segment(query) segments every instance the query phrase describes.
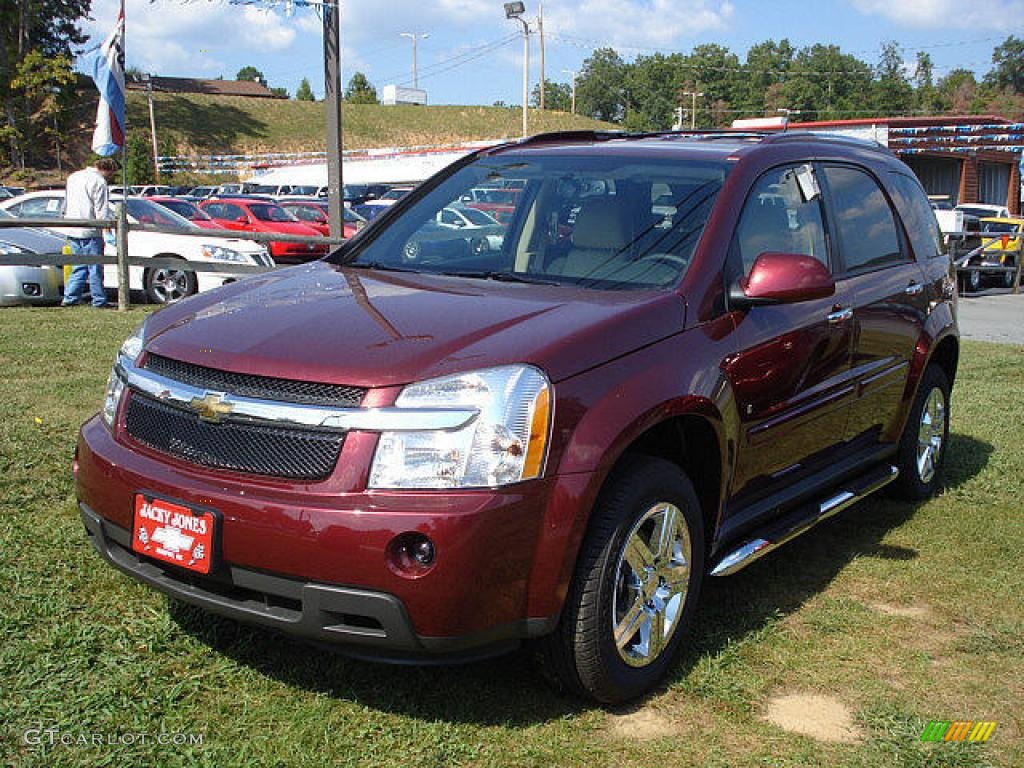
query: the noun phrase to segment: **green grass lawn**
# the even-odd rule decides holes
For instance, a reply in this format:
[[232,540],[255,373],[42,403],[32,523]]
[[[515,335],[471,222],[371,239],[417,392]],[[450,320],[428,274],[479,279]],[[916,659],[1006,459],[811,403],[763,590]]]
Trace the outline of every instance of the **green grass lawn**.
[[[175,604],[102,563],[86,542],[76,508],[70,466],[78,424],[98,409],[113,353],[144,311],[124,314],[83,309],[0,310],[0,724],[0,764],[24,766],[179,765],[526,766],[1024,766],[1021,705],[1024,700],[1024,522],[1020,511],[1024,490],[1024,348],[965,343],[955,390],[947,489],[928,504],[912,505],[875,498],[854,507],[733,578],[709,582],[687,651],[663,688],[633,710],[608,711],[552,692],[537,676],[525,654],[458,668],[399,668],[357,662]],[[828,743],[783,730],[762,718],[769,700],[782,694],[827,695],[850,709],[855,743]],[[202,733],[202,745],[23,745],[23,731],[53,727],[66,734]],[[918,737],[930,719],[998,721],[988,744],[923,744]]]

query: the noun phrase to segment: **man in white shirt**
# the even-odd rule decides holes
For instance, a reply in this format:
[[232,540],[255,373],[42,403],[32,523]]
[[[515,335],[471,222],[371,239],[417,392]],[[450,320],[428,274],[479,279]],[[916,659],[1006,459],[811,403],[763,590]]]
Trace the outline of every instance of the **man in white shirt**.
[[[94,165],[71,174],[67,180],[64,219],[110,219],[115,216],[109,206],[108,193],[108,184],[114,177],[120,165],[111,158],[100,158]],[[82,303],[85,287],[88,282],[92,305],[98,308],[105,308],[109,306],[103,284],[103,265],[99,264],[75,265],[65,287],[63,306],[74,306]],[[97,228],[66,228],[72,254],[85,255],[102,255],[105,249],[101,230]]]

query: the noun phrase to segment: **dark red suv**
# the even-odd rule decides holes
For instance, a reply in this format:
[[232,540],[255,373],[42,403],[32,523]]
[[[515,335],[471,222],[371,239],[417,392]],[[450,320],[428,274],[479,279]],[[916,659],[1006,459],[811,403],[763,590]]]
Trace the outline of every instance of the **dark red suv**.
[[[478,151],[425,183],[325,260],[246,279],[162,309],[125,341],[111,376],[103,411],[83,426],[77,452],[77,492],[88,536],[106,561],[177,599],[238,619],[392,660],[461,659],[497,653],[529,639],[562,684],[607,703],[648,691],[673,663],[705,577],[728,575],[883,486],[911,499],[929,496],[940,482],[958,354],[955,279],[925,193],[906,166],[877,146],[804,134],[631,135],[569,132]],[[460,228],[437,226],[437,215],[474,188],[507,179],[522,185],[514,213],[486,251],[470,249]]]

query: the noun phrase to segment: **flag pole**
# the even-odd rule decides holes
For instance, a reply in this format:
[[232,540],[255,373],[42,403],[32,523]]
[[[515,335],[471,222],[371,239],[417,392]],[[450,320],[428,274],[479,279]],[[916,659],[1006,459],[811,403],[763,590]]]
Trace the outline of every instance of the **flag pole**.
[[[116,238],[118,288],[118,310],[123,312],[130,308],[130,290],[127,241],[127,215],[126,206],[128,191],[127,137],[128,133],[127,118],[127,105],[125,105],[125,116],[123,128],[122,165],[122,202],[118,210]],[[122,72],[126,72],[125,63],[126,37],[125,0],[121,0],[120,13],[123,25],[121,38],[120,63]]]

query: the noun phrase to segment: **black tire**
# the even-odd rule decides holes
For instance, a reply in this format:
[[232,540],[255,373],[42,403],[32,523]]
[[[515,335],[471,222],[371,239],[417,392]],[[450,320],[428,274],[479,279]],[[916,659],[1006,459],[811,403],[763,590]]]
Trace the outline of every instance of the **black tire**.
[[975,269],[966,272],[965,282],[965,286],[968,291],[974,293],[979,292],[982,288],[984,280],[981,270]]
[[[909,500],[921,500],[932,496],[941,483],[949,437],[950,387],[946,373],[938,366],[932,363],[924,370],[915,399],[900,441],[897,457],[898,478],[891,487],[894,496]],[[942,425],[930,428],[934,437],[941,435],[941,441],[936,449],[934,445],[930,473],[922,472],[921,457],[919,450],[923,452],[922,434],[924,430],[924,412],[933,397],[941,398]],[[935,423],[933,415],[928,421]]]
[[[1003,273],[1003,280],[1002,278],[1003,287],[1008,289],[1012,289],[1015,281],[1016,273],[1015,271],[1007,271]],[[1015,267],[1015,265],[1011,263],[1005,266]]]
[[187,270],[180,270],[165,268],[146,268],[144,275],[143,283],[148,300],[152,303],[164,305],[174,303],[195,294],[198,289],[198,281],[195,273]]
[[[597,500],[577,561],[575,574],[556,631],[538,643],[538,658],[542,671],[561,687],[606,704],[618,704],[647,693],[658,684],[674,663],[696,606],[704,571],[704,536],[700,504],[692,483],[676,465],[662,459],[640,456],[627,458],[610,478]],[[642,535],[647,524],[657,527],[659,519],[650,515],[666,503],[683,514],[668,519],[683,520],[689,539],[689,570],[685,593],[670,599],[668,605],[675,604],[675,620],[666,625],[667,642],[647,660],[643,653],[642,627],[646,622],[648,637],[657,625],[652,619],[631,623],[637,634],[624,635],[625,640],[637,639],[637,643],[620,651],[613,636],[617,618],[612,612],[620,598],[623,605],[655,605],[646,601],[647,591],[659,575],[662,565],[647,572],[650,586],[624,582],[622,572],[630,570],[625,545]],[[672,564],[683,560],[673,547]],[[680,566],[674,566],[677,583],[683,572]],[[658,554],[653,563],[666,563]],[[634,658],[633,664],[627,663],[625,656]],[[639,656],[630,655],[641,648]]]

